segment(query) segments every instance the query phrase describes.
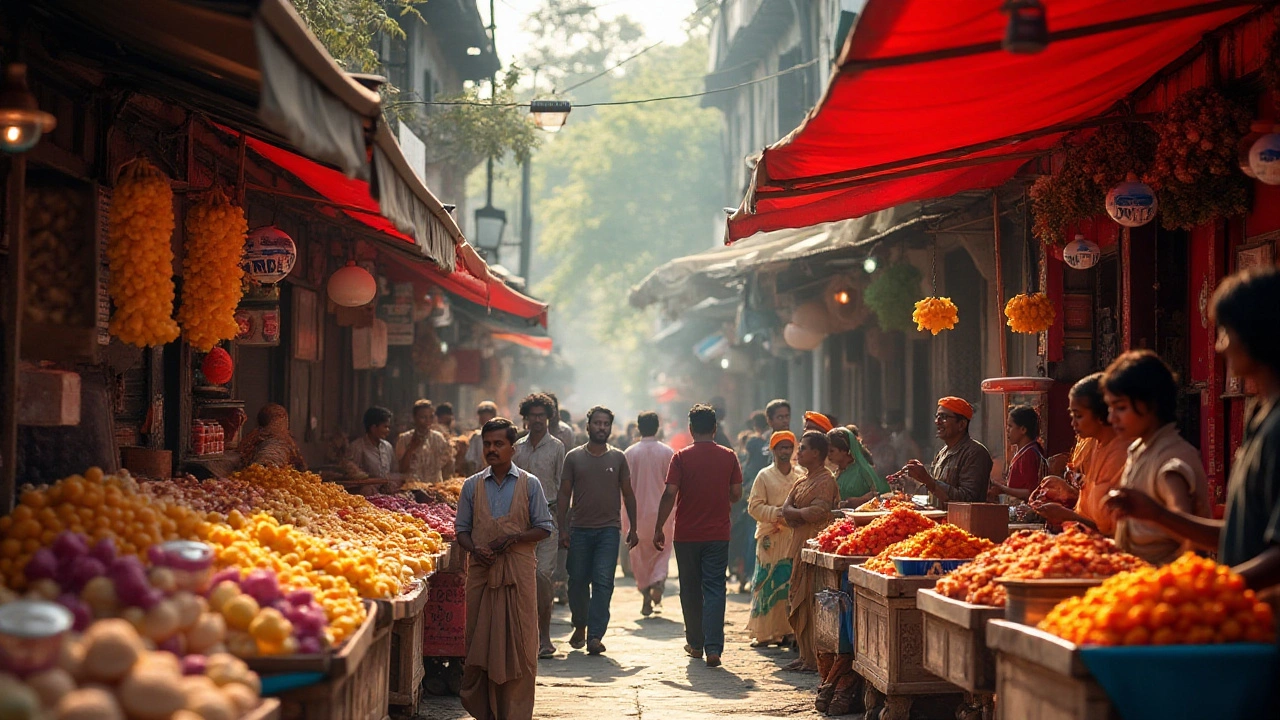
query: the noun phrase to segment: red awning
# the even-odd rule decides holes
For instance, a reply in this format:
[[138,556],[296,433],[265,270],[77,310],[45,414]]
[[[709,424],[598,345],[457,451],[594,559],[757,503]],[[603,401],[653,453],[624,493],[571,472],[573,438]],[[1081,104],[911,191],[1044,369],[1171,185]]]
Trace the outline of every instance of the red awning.
[[528,297],[513,289],[491,275],[485,280],[474,274],[472,268],[487,274],[487,267],[468,245],[464,244],[460,246],[458,266],[452,273],[447,273],[429,262],[404,262],[388,267],[388,275],[394,280],[421,280],[441,288],[455,296],[471,302],[483,308],[497,310],[538,325],[546,327],[548,305]]
[[1259,3],[1240,0],[1044,0],[1051,43],[1035,55],[1010,54],[999,48],[1008,20],[997,0],[869,0],[850,40],[846,44],[822,100],[797,130],[764,151],[743,206],[728,220],[728,243],[762,232],[858,217],[906,202],[947,196],[966,190],[996,187],[1010,179],[1029,158],[1046,152],[1068,132],[1089,126],[1102,116],[1118,112],[1117,104],[1194,46],[1208,33],[1245,13]]
[[548,355],[552,352],[553,344],[552,338],[548,337],[538,337],[525,334],[508,332],[492,332],[491,337],[495,340],[499,340],[504,341],[537,351],[544,355]]

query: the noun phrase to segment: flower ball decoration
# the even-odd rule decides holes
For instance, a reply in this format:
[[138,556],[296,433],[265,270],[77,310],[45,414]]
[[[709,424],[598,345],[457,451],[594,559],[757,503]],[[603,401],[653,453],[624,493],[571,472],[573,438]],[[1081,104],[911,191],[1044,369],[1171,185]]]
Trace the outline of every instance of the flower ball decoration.
[[163,345],[178,338],[179,327],[172,317],[175,290],[172,276],[174,256],[170,242],[174,227],[173,194],[166,177],[144,158],[128,163],[122,170],[115,187],[108,218],[108,257],[110,274],[109,293],[115,308],[110,324],[110,331],[124,342],[140,347]]
[[915,307],[912,318],[917,325],[917,330],[922,332],[928,330],[935,336],[943,330],[953,329],[958,322],[958,309],[949,297],[927,297],[915,303]]
[[219,342],[234,338],[240,330],[234,314],[243,293],[241,262],[248,228],[243,210],[231,203],[221,189],[216,189],[191,209],[186,220],[187,242],[183,264],[184,284],[182,302],[178,315],[186,340],[198,351],[207,352]]
[[1024,294],[1013,296],[1007,303],[1004,310],[1009,327],[1015,332],[1020,333],[1033,334],[1048,330],[1052,325],[1056,316],[1055,308],[1045,293]]

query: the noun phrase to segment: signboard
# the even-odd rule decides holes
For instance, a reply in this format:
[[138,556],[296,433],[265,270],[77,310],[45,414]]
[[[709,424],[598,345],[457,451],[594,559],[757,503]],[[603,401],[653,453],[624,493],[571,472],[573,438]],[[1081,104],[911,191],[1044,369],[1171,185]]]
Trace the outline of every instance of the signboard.
[[378,317],[387,324],[387,341],[389,346],[412,346],[414,341],[414,288],[412,283],[394,283],[389,294],[383,296],[378,306]]
[[239,346],[257,346],[273,347],[279,345],[281,325],[279,307],[249,308],[242,308],[238,308],[234,316],[239,328],[235,341]]
[[465,623],[466,617],[465,584],[467,575],[463,573],[440,573],[431,578],[428,589],[428,599],[424,611],[426,620],[423,625],[423,647],[422,652],[424,656],[461,657],[466,655]]

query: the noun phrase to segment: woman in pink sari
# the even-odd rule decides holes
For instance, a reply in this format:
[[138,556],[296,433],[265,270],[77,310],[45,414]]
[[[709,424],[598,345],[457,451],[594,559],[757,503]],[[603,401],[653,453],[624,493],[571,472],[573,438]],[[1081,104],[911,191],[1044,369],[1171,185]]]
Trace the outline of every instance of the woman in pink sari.
[[[657,439],[659,419],[656,413],[648,411],[640,414],[637,421],[641,439],[626,450],[625,454],[635,495],[637,531],[640,541],[630,552],[631,569],[643,599],[641,614],[646,617],[661,610],[661,600],[674,543],[667,543],[661,551],[655,549],[652,539],[652,530],[656,525],[659,504],[666,487],[666,477],[674,452],[671,448]],[[675,515],[673,511],[663,531],[666,537],[673,537]],[[622,531],[625,536],[630,530],[627,513],[622,514]]]

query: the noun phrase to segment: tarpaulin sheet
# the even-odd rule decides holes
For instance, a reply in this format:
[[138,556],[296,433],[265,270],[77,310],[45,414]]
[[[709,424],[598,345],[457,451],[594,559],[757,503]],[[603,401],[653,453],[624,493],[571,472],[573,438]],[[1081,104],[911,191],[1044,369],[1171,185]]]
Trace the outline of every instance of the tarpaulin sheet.
[[[764,151],[743,206],[729,219],[728,242],[762,232],[857,217],[909,201],[943,197],[966,190],[996,187],[1010,179],[1032,155],[1048,151],[1072,126],[1115,111],[1119,102],[1191,48],[1207,33],[1248,12],[1255,3],[1205,2],[1198,0],[1054,0],[1044,3],[1050,35],[1169,11],[1195,13],[1076,37],[1053,39],[1043,52],[1027,55],[1006,53],[998,47],[1008,19],[996,0],[869,0],[840,56],[823,98],[797,130]],[[955,49],[950,57],[920,55]]]
[[549,337],[540,337],[521,333],[503,332],[494,332],[490,334],[493,339],[507,342],[537,351],[544,355],[549,355],[553,348],[553,339]]

